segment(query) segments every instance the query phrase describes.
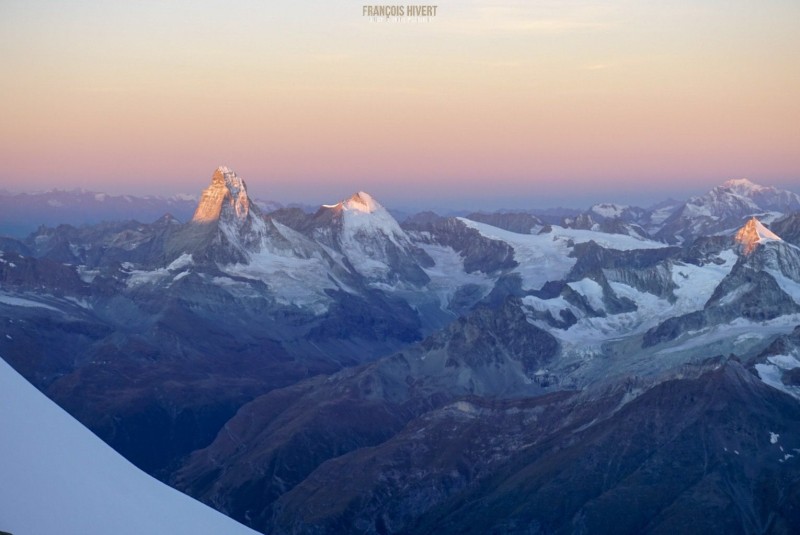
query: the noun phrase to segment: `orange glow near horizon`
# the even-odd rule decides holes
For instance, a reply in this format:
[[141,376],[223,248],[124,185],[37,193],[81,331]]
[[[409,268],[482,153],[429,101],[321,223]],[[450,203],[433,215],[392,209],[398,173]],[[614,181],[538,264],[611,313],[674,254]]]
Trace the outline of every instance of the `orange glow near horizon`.
[[444,199],[455,190],[463,197],[563,194],[565,189],[595,191],[696,188],[743,175],[764,183],[794,183],[800,175],[800,61],[800,39],[792,23],[800,18],[798,4],[778,1],[762,7],[743,2],[674,3],[659,7],[616,1],[597,7],[583,1],[499,4],[476,0],[440,3],[436,19],[426,23],[372,23],[363,19],[359,5],[312,2],[274,8],[259,2],[177,2],[119,5],[90,1],[57,8],[46,2],[5,2],[0,8],[0,97],[4,103],[0,113],[0,188],[86,187],[138,192],[200,191],[217,165],[227,164],[268,196],[289,200],[303,199],[308,190],[333,200],[360,189],[412,200],[417,187]]

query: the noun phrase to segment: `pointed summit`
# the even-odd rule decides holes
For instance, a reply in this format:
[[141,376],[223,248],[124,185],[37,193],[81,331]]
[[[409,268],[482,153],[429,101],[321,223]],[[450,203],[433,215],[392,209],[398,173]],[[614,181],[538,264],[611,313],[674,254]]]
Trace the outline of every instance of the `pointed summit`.
[[740,244],[745,255],[750,255],[756,248],[758,244],[773,241],[783,241],[780,237],[771,231],[766,227],[756,218],[752,216],[743,227],[738,230],[735,237],[735,241]]
[[203,191],[191,222],[170,240],[170,251],[176,259],[182,253],[191,253],[196,261],[212,260],[221,265],[249,262],[250,256],[268,247],[271,236],[275,231],[274,225],[263,218],[260,208],[248,198],[245,182],[232,170],[221,165],[213,174],[210,185]]
[[332,214],[342,221],[343,227],[351,232],[382,232],[391,239],[405,235],[397,222],[385,208],[369,194],[363,191],[359,191],[350,197],[335,204],[323,205],[317,215]]
[[382,210],[383,208],[374,198],[365,192],[360,191],[341,203],[345,210],[352,210],[365,213],[372,213],[378,210]]
[[247,218],[252,206],[247,194],[245,182],[226,166],[219,166],[214,173],[210,186],[204,190],[192,219],[196,223],[208,223],[220,220],[244,222]]
[[347,199],[333,206],[341,211],[345,237],[360,233],[365,234],[371,234],[380,233],[396,243],[405,242],[407,238],[398,223],[382,205],[370,195],[363,191],[359,191]]
[[371,282],[394,284],[399,281],[420,286],[428,283],[430,279],[421,266],[432,266],[434,261],[422,250],[415,246],[396,220],[379,202],[366,192],[360,191],[350,197],[335,204],[323,205],[314,216],[313,236],[317,240],[342,253],[357,272]]
[[384,210],[383,206],[375,200],[372,196],[365,192],[359,191],[347,199],[334,204],[329,204],[322,205],[322,208],[333,209],[337,211],[353,211],[368,214],[375,212]]

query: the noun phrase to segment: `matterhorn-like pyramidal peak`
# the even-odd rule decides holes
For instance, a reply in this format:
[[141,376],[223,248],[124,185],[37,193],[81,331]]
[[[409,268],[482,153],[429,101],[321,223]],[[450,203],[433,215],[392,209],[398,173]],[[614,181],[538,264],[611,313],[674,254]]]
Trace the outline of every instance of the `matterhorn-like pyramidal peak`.
[[251,209],[251,203],[247,194],[245,182],[232,170],[224,166],[219,166],[213,175],[211,185],[204,190],[193,217],[192,221],[196,223],[209,223],[221,220],[228,222],[235,222],[243,223],[247,218]]
[[771,231],[766,227],[756,218],[752,216],[743,227],[738,230],[735,237],[735,241],[740,244],[745,255],[750,255],[756,249],[757,245],[763,243],[771,241],[783,241],[780,237]]
[[213,174],[211,184],[203,191],[190,224],[183,228],[170,239],[167,256],[178,256],[184,253],[192,254],[195,260],[210,259],[222,264],[246,263],[251,253],[258,252],[267,246],[268,235],[273,229],[264,218],[260,210],[249,198],[245,182],[232,170],[224,166],[219,166]]

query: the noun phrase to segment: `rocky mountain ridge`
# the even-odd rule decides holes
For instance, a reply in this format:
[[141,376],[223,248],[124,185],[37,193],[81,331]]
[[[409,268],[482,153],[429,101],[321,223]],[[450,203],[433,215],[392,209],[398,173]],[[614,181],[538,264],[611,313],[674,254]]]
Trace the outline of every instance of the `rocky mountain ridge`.
[[[730,517],[755,529],[791,525],[798,509],[791,498],[773,509],[747,487],[749,480],[792,497],[796,439],[790,431],[800,394],[800,249],[792,242],[795,214],[771,212],[764,221],[742,214],[755,208],[791,206],[793,196],[734,180],[694,204],[725,215],[670,216],[607,203],[591,208],[592,223],[544,224],[534,232],[530,217],[448,218],[422,213],[400,224],[365,191],[311,213],[289,208],[266,213],[249,198],[245,182],[228,168],[218,168],[187,224],[166,216],[148,225],[130,221],[80,227],[41,228],[26,239],[0,241],[1,355],[35,385],[140,467],[256,529],[268,532],[315,533],[356,527],[366,533],[564,530],[614,531],[616,512],[674,457],[687,464],[663,494],[648,495],[624,532],[685,527],[699,499],[723,503],[727,514],[707,514],[709,526],[728,527]],[[697,466],[690,437],[705,426],[713,430],[702,450],[710,471]],[[462,506],[477,499],[504,513],[480,520]],[[679,229],[673,241],[652,239],[657,217]],[[612,451],[612,434],[634,453],[630,463]],[[733,419],[720,416],[717,406],[737,407],[742,412]],[[762,444],[770,432],[781,435],[780,450]],[[661,425],[648,427],[647,413],[659,410]],[[583,469],[603,474],[601,479],[582,476]],[[553,507],[524,507],[527,499]],[[753,454],[746,462],[728,450]],[[566,494],[580,497],[569,504],[559,501]],[[742,426],[758,427],[755,436],[742,431]],[[775,479],[779,464],[789,479]]]

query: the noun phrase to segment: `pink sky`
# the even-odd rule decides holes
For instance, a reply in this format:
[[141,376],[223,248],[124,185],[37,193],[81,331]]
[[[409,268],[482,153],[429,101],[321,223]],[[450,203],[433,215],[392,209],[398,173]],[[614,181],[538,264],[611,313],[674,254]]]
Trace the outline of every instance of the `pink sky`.
[[0,158],[0,188],[24,190],[79,187],[129,193],[200,192],[218,164],[230,165],[261,195],[284,201],[327,202],[364,189],[388,204],[437,203],[482,199],[493,204],[542,205],[569,198],[608,199],[702,191],[729,178],[748,177],[757,182],[791,187],[800,183],[800,60],[800,8],[798,2],[670,2],[667,7],[640,2],[496,2],[469,0],[442,2],[431,22],[371,22],[362,16],[361,5],[351,2],[299,2],[279,7],[263,2],[77,2],[66,4],[13,0],[0,3]]

